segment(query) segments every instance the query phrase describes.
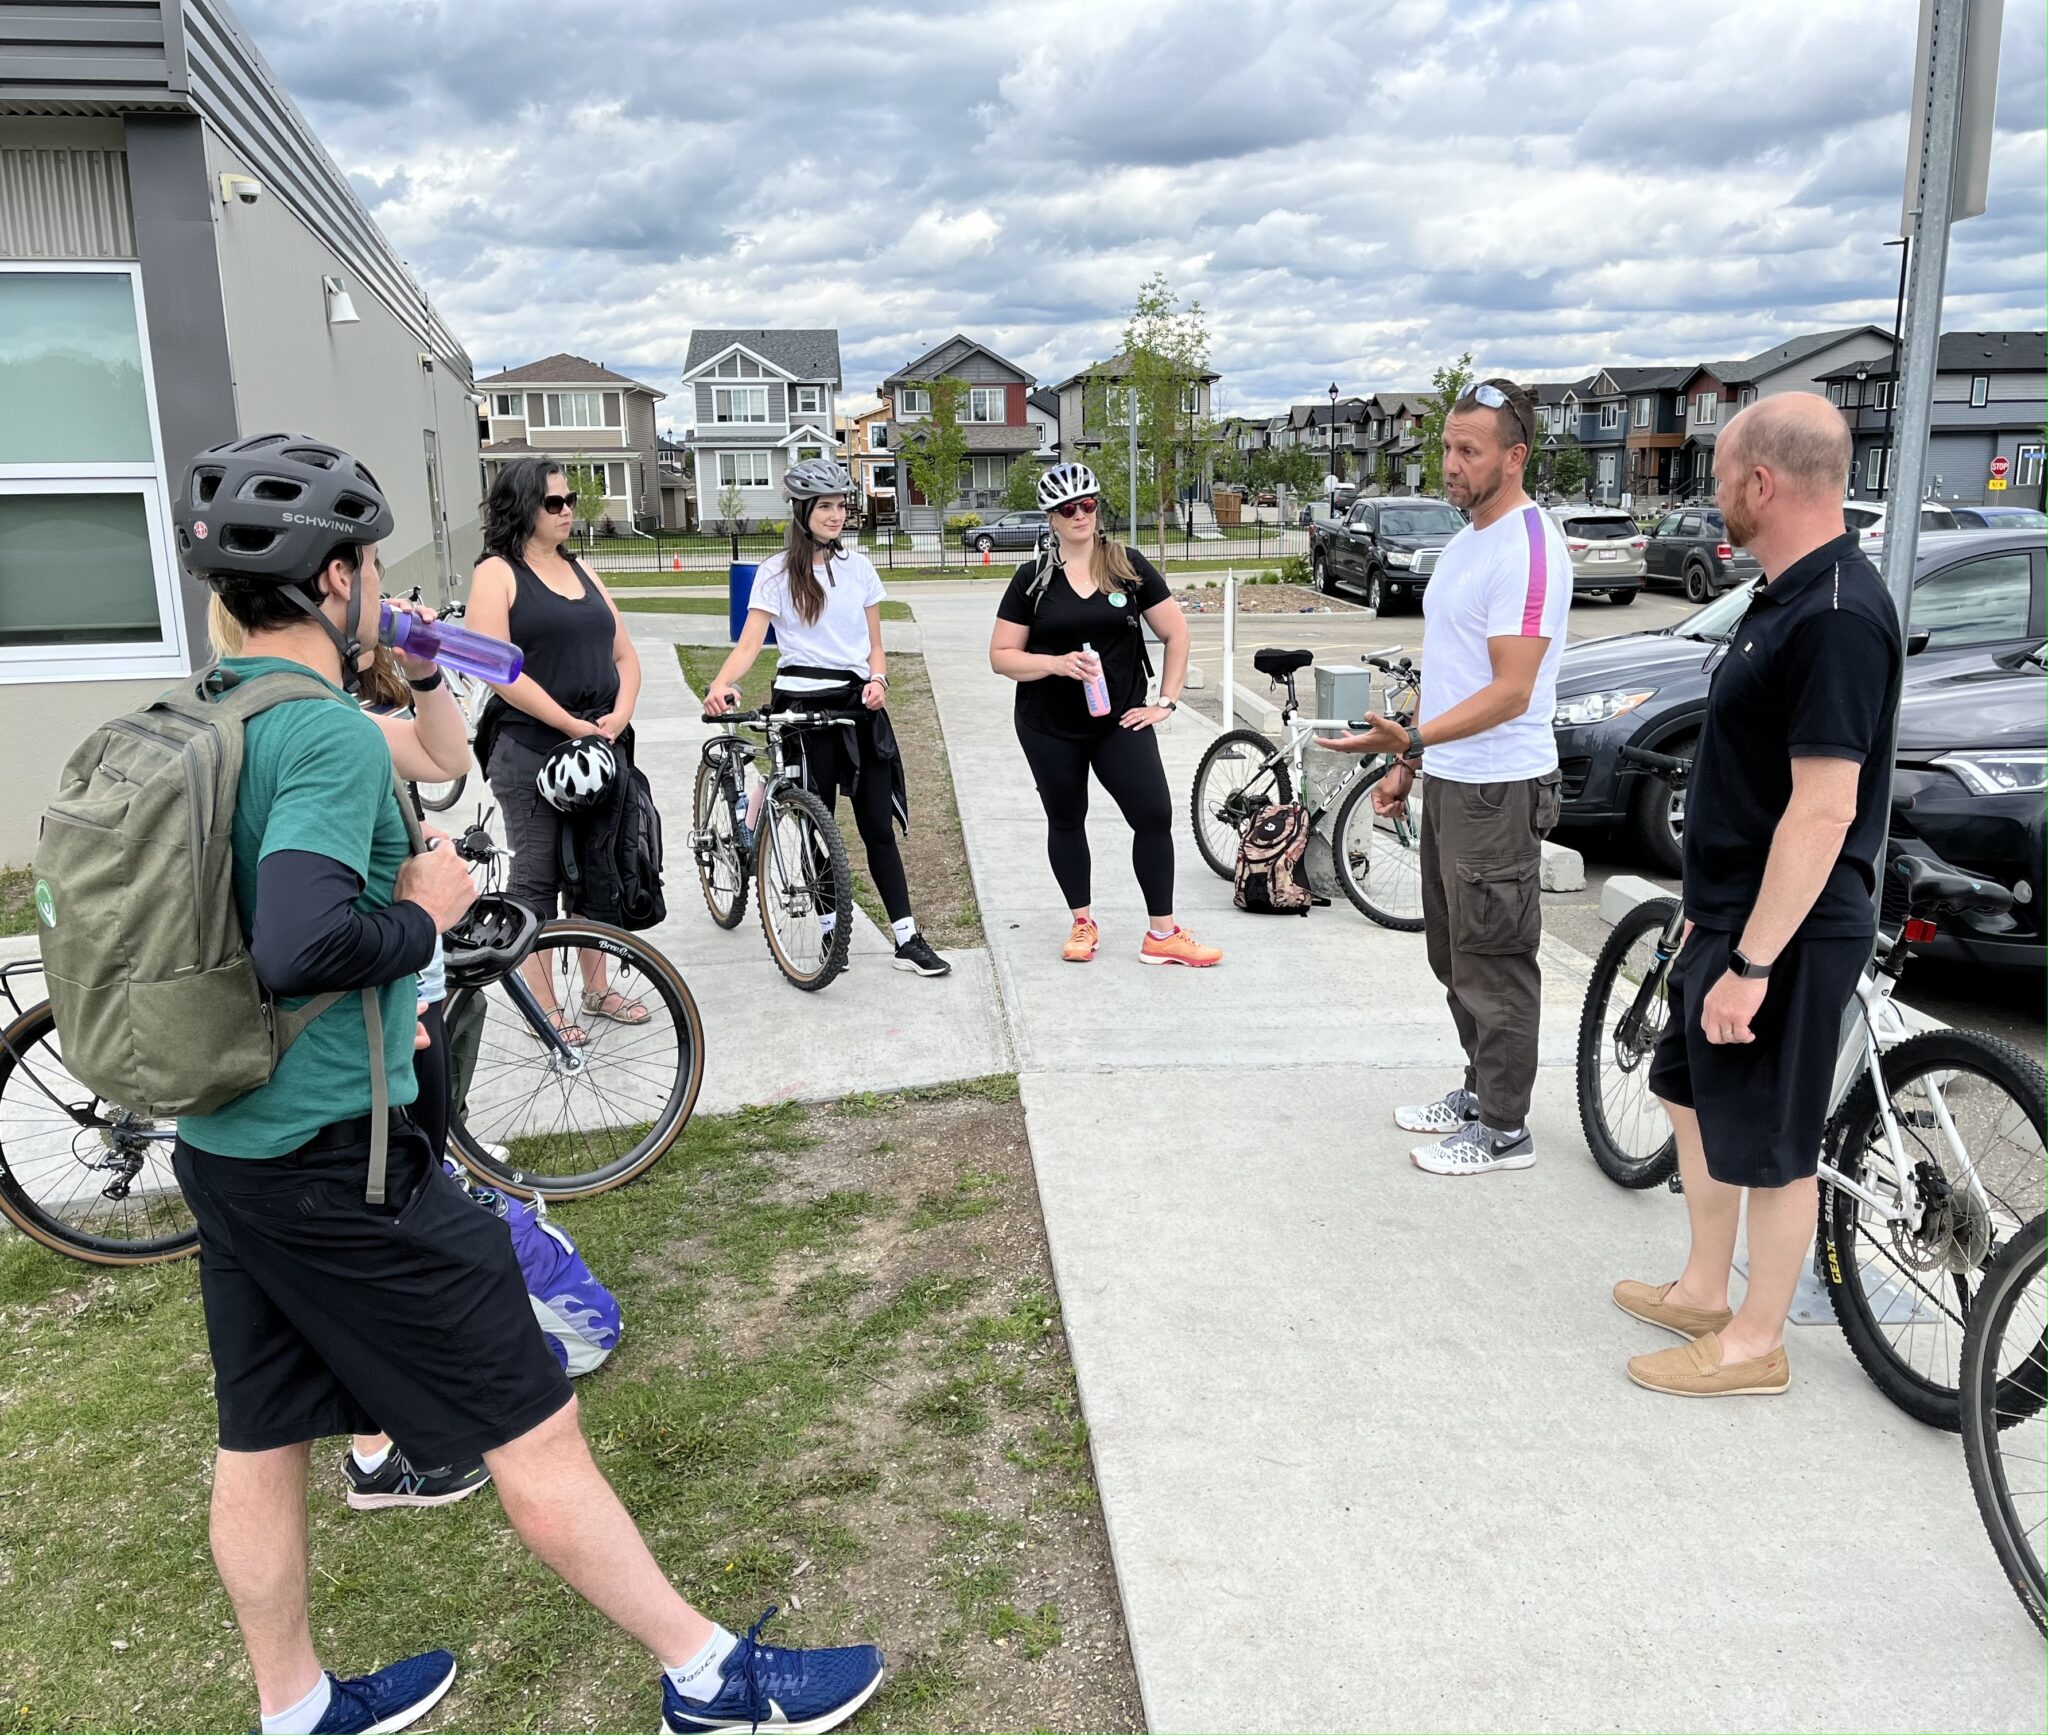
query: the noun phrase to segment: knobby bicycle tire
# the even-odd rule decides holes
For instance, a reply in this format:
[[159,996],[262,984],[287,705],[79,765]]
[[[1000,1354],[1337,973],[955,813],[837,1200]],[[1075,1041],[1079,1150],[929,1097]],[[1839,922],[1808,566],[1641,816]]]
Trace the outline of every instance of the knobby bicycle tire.
[[[607,925],[571,917],[543,925],[533,953],[596,951],[638,972],[642,983],[630,990],[635,996],[658,995],[679,1041],[673,1079],[657,1078],[656,1086],[667,1090],[662,1104],[643,1126],[633,1120],[634,1142],[610,1161],[577,1173],[546,1172],[529,1159],[547,1150],[521,1152],[516,1141],[523,1137],[530,1147],[560,1133],[514,1135],[514,1143],[485,1138],[470,1122],[482,1119],[476,1112],[450,1112],[449,1143],[461,1164],[485,1183],[522,1197],[539,1196],[549,1201],[588,1197],[622,1186],[650,1168],[674,1145],[693,1113],[704,1075],[704,1032],[699,1010],[682,975],[662,953],[633,935]],[[592,1032],[585,1054],[598,1062],[610,1033],[635,1031],[639,1026],[600,1021],[565,1002],[565,1019]],[[477,1000],[500,987],[495,982],[485,989],[463,988],[450,998],[445,1015],[451,1035],[478,1009]],[[540,1101],[550,1081],[543,1075],[554,1069],[543,1044],[507,1021],[520,1042],[532,1042],[537,1056],[536,1086],[528,1101]],[[610,1105],[600,1088],[592,1086],[602,1108]],[[572,960],[570,981],[581,981]]]
[[[1348,899],[1364,915],[1379,925],[1400,932],[1421,932],[1425,921],[1419,910],[1412,914],[1398,913],[1373,897],[1370,870],[1363,884],[1357,881],[1351,870],[1351,856],[1347,844],[1348,831],[1362,811],[1367,826],[1376,828],[1376,816],[1369,804],[1370,792],[1385,776],[1392,761],[1386,760],[1366,772],[1358,784],[1345,796],[1331,831],[1334,874]],[[1368,852],[1368,868],[1373,857]]]
[[[1579,1111],[1583,1132],[1596,1162],[1609,1178],[1630,1189],[1647,1189],[1667,1181],[1677,1168],[1676,1141],[1665,1120],[1666,1136],[1646,1152],[1631,1147],[1648,1143],[1647,1136],[1630,1140],[1616,1127],[1604,1087],[1611,1063],[1616,1074],[1635,1081],[1646,1109],[1653,1104],[1646,1083],[1655,1036],[1637,1054],[1632,1046],[1626,1067],[1616,1049],[1616,1022],[1633,1003],[1641,985],[1628,983],[1621,973],[1626,959],[1645,935],[1662,931],[1678,908],[1677,899],[1659,898],[1635,906],[1615,925],[1595,962],[1582,1009],[1577,1041],[1576,1066]],[[1656,1005],[1665,1004],[1661,986],[1651,994]]]
[[[1960,1428],[1959,1375],[1923,1374],[1889,1339],[1865,1281],[1860,1245],[1881,1246],[1865,1221],[1861,1200],[1822,1180],[1818,1214],[1824,1280],[1849,1347],[1875,1385],[1902,1410],[1928,1425],[1954,1432]],[[1895,1103],[1914,1081],[1940,1075],[1949,1089],[1957,1075],[1971,1074],[1999,1090],[2028,1122],[2037,1143],[2048,1138],[2048,1084],[2039,1065],[2012,1045],[1980,1032],[1946,1029],[1924,1032],[1899,1044],[1881,1058],[1887,1089]],[[1885,1303],[1888,1310],[1901,1300],[1908,1308],[1901,1331],[1929,1325],[1928,1348],[1959,1369],[1963,1333],[1984,1268],[1981,1260],[1967,1271],[1900,1269],[1883,1281],[1895,1292]],[[1883,1147],[1874,1086],[1867,1071],[1828,1125],[1824,1147],[1832,1165],[1844,1175],[1867,1181],[1874,1138]],[[2023,1224],[2043,1211],[2039,1171],[2030,1177],[1981,1176],[2010,1217]],[[1933,1138],[1922,1144],[1911,1138],[1917,1127],[1907,1125],[1908,1151],[1935,1149]],[[2017,1390],[2001,1400],[2019,1402]]]
[[[2044,1590],[2043,1563],[2028,1539],[2042,1527],[2019,1513],[1999,1444],[2001,1432],[2039,1415],[2048,1374],[2048,1359],[2035,1317],[2022,1322],[2021,1362],[2011,1375],[1999,1377],[2000,1355],[2021,1297],[2043,1277],[2045,1219],[2038,1215],[1998,1250],[1986,1266],[1966,1330],[1961,1370],[1961,1430],[1965,1458],[1982,1521],[2016,1594],[2038,1628],[2048,1633],[2048,1590]],[[2034,1502],[2042,1499],[2038,1458],[2022,1457],[2030,1469],[2032,1486],[2016,1492]],[[2004,1395],[2015,1386],[2022,1388],[2023,1402],[2009,1407]],[[2027,1442],[2038,1446],[2039,1429],[2029,1428]]]
[[[1205,788],[1213,768],[1229,749],[1252,749],[1262,762],[1279,753],[1276,744],[1255,730],[1235,729],[1224,732],[1207,748],[1199,761],[1191,790],[1190,805],[1191,825],[1199,853],[1214,873],[1227,880],[1235,880],[1238,857],[1234,848],[1227,860],[1218,855],[1205,830]],[[1269,777],[1274,781],[1270,801],[1260,801],[1260,805],[1285,804],[1294,800],[1289,768],[1284,760],[1276,760],[1253,774],[1239,789],[1253,787],[1257,777]],[[1220,824],[1212,813],[1210,822]]]
[[[829,810],[816,796],[794,784],[786,783],[770,792],[755,850],[757,908],[768,950],[785,978],[802,991],[814,992],[828,986],[845,968],[849,950],[853,906],[851,872],[844,840]],[[816,970],[807,972],[785,948],[777,932],[775,911],[780,899],[770,882],[776,871],[776,853],[768,835],[772,827],[779,837],[782,823],[781,809],[794,810],[801,827],[814,835],[825,854],[824,866],[835,908],[835,918]],[[816,921],[815,913],[795,912],[795,921]]]
[[[199,1247],[198,1227],[180,1201],[189,1221],[167,1234],[143,1237],[98,1235],[46,1208],[16,1165],[26,1161],[18,1148],[24,1140],[19,1132],[0,1139],[0,1214],[29,1238],[54,1251],[88,1263],[113,1267],[163,1263],[191,1256]],[[54,1016],[47,1000],[29,1007],[0,1034],[0,1102],[9,1099],[9,1087],[19,1079],[36,1100],[48,1101],[33,1080],[39,1075],[34,1056],[42,1051],[59,1060],[49,1041],[57,1034]],[[89,1129],[75,1125],[68,1137],[75,1152],[80,1141],[94,1138]],[[41,1085],[62,1099],[71,1095],[53,1078],[44,1078]],[[85,1090],[65,1072],[62,1082],[77,1090]],[[177,1193],[165,1159],[168,1193]]]
[[722,902],[713,882],[711,865],[700,854],[696,865],[702,894],[711,917],[721,929],[732,930],[744,919],[750,878],[738,847],[738,839],[732,835],[730,813],[721,777],[710,760],[700,760],[693,793],[693,818],[697,835],[717,834],[717,821],[724,822],[729,849],[713,844],[706,847],[729,862],[737,885],[728,901]]

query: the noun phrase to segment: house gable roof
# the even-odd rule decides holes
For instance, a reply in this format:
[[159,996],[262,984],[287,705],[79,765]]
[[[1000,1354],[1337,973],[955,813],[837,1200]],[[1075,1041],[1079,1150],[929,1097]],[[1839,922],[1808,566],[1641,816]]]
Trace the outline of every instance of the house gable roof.
[[1056,391],[1046,388],[1040,388],[1030,391],[1026,399],[1029,407],[1057,419],[1060,412],[1059,398]]
[[1028,389],[1036,385],[1036,378],[1029,371],[1010,361],[987,346],[961,333],[956,334],[885,378],[880,389],[885,394],[899,384],[922,383],[934,377],[930,369],[938,358],[959,347],[978,352],[1017,377]]
[[1677,389],[1691,375],[1691,367],[1658,366],[1654,367],[1614,367],[1603,370],[1599,377],[1608,381],[1616,393],[1631,394]]
[[[2048,334],[2041,331],[1958,331],[1940,335],[1936,371],[1953,373],[2048,372]],[[1894,365],[1893,353],[1888,350],[1878,357],[1852,362],[1815,377],[1822,380],[1850,379],[1860,368],[1874,375],[1889,375]]]
[[[1129,364],[1126,356],[1120,353],[1102,362],[1091,364],[1060,381],[1053,389],[1062,392],[1073,386],[1084,384],[1091,375],[1099,372],[1111,378],[1121,378],[1128,372]],[[1221,378],[1220,374],[1212,370],[1204,370],[1199,376],[1203,381],[1213,383]]]
[[666,396],[652,387],[606,368],[585,358],[566,353],[559,353],[545,359],[503,371],[475,382],[478,389],[510,385],[536,384],[573,386],[606,385],[622,387],[646,393],[658,399]]
[[798,381],[826,381],[836,389],[841,383],[839,340],[837,329],[813,328],[707,328],[692,330],[683,373],[687,380],[737,346],[745,349],[757,359]]

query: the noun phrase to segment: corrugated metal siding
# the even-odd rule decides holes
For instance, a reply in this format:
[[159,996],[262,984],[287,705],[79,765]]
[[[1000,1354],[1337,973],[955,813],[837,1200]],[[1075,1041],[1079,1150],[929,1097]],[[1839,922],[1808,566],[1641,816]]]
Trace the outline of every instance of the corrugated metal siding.
[[135,257],[133,218],[124,151],[90,149],[0,148],[0,258],[130,259]]
[[32,4],[0,5],[0,99],[34,103],[41,113],[69,102],[163,101],[184,91],[176,0],[168,23],[160,0],[37,0]]

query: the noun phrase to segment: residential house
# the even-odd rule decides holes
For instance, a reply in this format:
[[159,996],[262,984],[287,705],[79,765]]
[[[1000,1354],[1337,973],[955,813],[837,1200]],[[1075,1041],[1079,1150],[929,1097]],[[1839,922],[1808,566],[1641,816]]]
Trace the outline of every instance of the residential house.
[[790,465],[812,456],[842,456],[834,432],[842,371],[837,330],[816,328],[693,329],[682,378],[689,391],[694,422],[686,438],[702,521],[775,522],[786,513],[781,481]]
[[684,520],[664,517],[655,405],[665,397],[658,390],[579,356],[560,353],[477,381],[478,389],[486,394],[487,440],[481,451],[487,491],[498,470],[515,458],[536,457],[585,468],[604,477],[603,509],[592,516],[580,502],[577,516],[606,534],[683,528]]
[[930,382],[949,376],[967,383],[957,408],[957,425],[968,446],[956,493],[948,502],[925,502],[904,461],[900,472],[904,495],[903,521],[914,528],[933,529],[943,517],[966,512],[998,512],[1012,462],[1035,463],[1046,430],[1028,402],[1036,385],[1035,376],[973,339],[957,334],[886,377],[878,390],[892,410],[892,434],[899,449],[915,442],[931,413]]
[[1691,371],[1690,367],[1620,367],[1604,370],[1604,376],[1625,394],[1626,458],[1622,472],[1622,486],[1637,512],[1658,508],[1673,495],[1672,469],[1685,438],[1682,390]]
[[1712,362],[1691,370],[1681,391],[1686,415],[1685,439],[1673,458],[1673,492],[1700,498],[1713,492],[1712,453],[1719,427],[1756,398],[1786,391],[1820,391],[1822,375],[1890,354],[1890,334],[1873,324],[1800,335],[1744,359]]
[[687,449],[669,434],[658,434],[656,443],[657,483],[660,494],[660,523],[663,530],[688,530],[696,527],[697,517],[693,475],[689,466]]
[[895,522],[898,496],[897,473],[890,425],[892,405],[886,401],[868,411],[849,419],[845,440],[846,462],[854,481],[862,515],[869,521],[888,524]]
[[1363,471],[1382,492],[1398,494],[1412,492],[1420,483],[1421,447],[1420,420],[1435,406],[1435,395],[1425,390],[1377,392],[1366,400],[1365,432],[1360,452]]
[[1577,395],[1588,383],[1588,377],[1569,381],[1527,382],[1525,388],[1536,401],[1536,424],[1533,430],[1532,462],[1527,471],[1530,485],[1547,490],[1553,486],[1556,451],[1566,439],[1577,440]]
[[[2048,418],[2048,333],[2039,331],[1966,331],[1941,334],[1930,418],[1927,487],[1931,496],[1947,501],[2043,507],[2044,425]],[[1840,406],[1852,430],[1854,456],[1849,491],[1854,498],[1883,499],[1888,495],[1893,451],[1892,420],[1896,394],[1893,358],[1889,346],[1882,355],[1845,364],[1819,376],[1830,401]],[[2006,476],[1992,477],[1993,460],[2006,459]]]
[[1289,422],[1296,444],[1311,446],[1321,454],[1327,475],[1355,483],[1365,477],[1364,464],[1370,453],[1368,397],[1339,398],[1334,406],[1327,400],[1290,407]]
[[[1127,425],[1119,391],[1113,386],[1100,406],[1089,405],[1088,385],[1098,375],[1114,381],[1123,379],[1130,369],[1126,357],[1121,354],[1071,375],[1054,387],[1060,403],[1059,425],[1062,458],[1085,460],[1089,453],[1101,449],[1106,433],[1123,440]],[[1222,375],[1206,370],[1188,386],[1182,409],[1195,420],[1207,422],[1212,414],[1213,388]],[[1286,418],[1272,418],[1267,425],[1271,428]]]
[[1060,401],[1058,393],[1048,388],[1036,388],[1027,395],[1027,416],[1037,424],[1040,430],[1040,442],[1034,454],[1042,466],[1050,466],[1058,462],[1060,453]]
[[1628,395],[1610,370],[1601,370],[1575,388],[1571,395],[1578,408],[1576,437],[1587,453],[1590,468],[1585,493],[1589,500],[1617,505],[1624,488],[1628,409]]
[[171,497],[193,455],[215,444],[278,430],[302,431],[352,450],[378,477],[396,520],[381,549],[389,590],[420,586],[437,602],[454,596],[482,543],[472,361],[283,88],[225,0],[160,0],[160,4],[0,6],[0,405],[0,738],[0,864],[27,861],[66,753],[105,718],[137,707],[209,660],[205,589],[184,580],[171,526]]

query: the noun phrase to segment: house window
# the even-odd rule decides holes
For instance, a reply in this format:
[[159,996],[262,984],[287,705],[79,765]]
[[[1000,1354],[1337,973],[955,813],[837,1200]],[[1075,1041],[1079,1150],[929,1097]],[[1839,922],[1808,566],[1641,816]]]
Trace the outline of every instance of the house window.
[[1887,410],[1891,407],[1892,381],[1881,380],[1872,383],[1870,405],[1874,410]]
[[2044,446],[2040,443],[2019,445],[2015,451],[2014,482],[2017,487],[2030,487],[2039,485],[2042,481],[2044,464]]
[[740,451],[718,453],[718,478],[720,487],[759,488],[765,489],[771,485],[770,454],[765,451]]
[[1181,406],[1183,413],[1190,415],[1198,415],[1201,410],[1201,386],[1198,381],[1187,385],[1183,390]]
[[1984,407],[1988,401],[1988,376],[1976,375],[1971,377],[1969,403],[1971,407]]
[[1620,427],[1621,411],[1619,404],[1609,403],[1601,406],[1599,426],[1604,431],[1612,431]]
[[1888,448],[1873,445],[1867,452],[1864,484],[1867,489],[1874,491],[1880,490],[1884,484],[1885,464]]
[[1560,413],[1565,425],[1575,425],[1578,418],[1578,408],[1576,401],[1568,398],[1561,407]]
[[1840,381],[1831,381],[1828,386],[1828,400],[1834,407],[1844,407],[1846,399],[1844,383]]
[[500,393],[494,395],[493,416],[501,418],[523,418],[524,412],[523,394]]
[[875,422],[868,425],[868,446],[870,451],[884,451],[888,449],[888,428],[885,422]]
[[69,679],[176,674],[184,665],[167,493],[160,456],[136,270],[132,265],[46,269],[0,264],[0,401],[16,412],[0,419],[0,679]]
[[1636,429],[1648,429],[1652,424],[1653,399],[1646,397],[1639,397],[1634,400],[1633,424]]
[[713,422],[720,424],[766,423],[768,419],[768,393],[766,387],[718,387],[713,390]]
[[1743,387],[1738,392],[1736,401],[1738,409],[1746,407],[1755,402],[1757,396],[1756,387]]
[[816,445],[803,445],[796,448],[794,454],[794,462],[800,462],[818,459],[824,455],[822,449]]
[[1717,420],[1718,394],[1711,390],[1703,390],[1694,397],[1693,418],[1696,423],[1703,426],[1713,425]]
[[627,468],[625,463],[616,461],[603,464],[607,499],[624,500],[628,499]]
[[589,429],[617,425],[616,407],[607,422],[604,399],[616,395],[596,392],[548,392],[531,394],[530,406],[538,404],[541,413],[535,420],[535,426],[562,429]]
[[823,413],[823,392],[822,387],[799,385],[793,388],[796,412],[801,413]]
[[908,387],[899,391],[899,416],[905,418],[931,415],[931,397],[928,388]]
[[1005,483],[1010,460],[1005,454],[976,455],[970,461],[971,477],[963,477],[976,491],[994,491],[1002,489]]
[[965,420],[971,423],[1000,424],[1004,418],[1004,388],[996,387],[970,387],[967,399]]

